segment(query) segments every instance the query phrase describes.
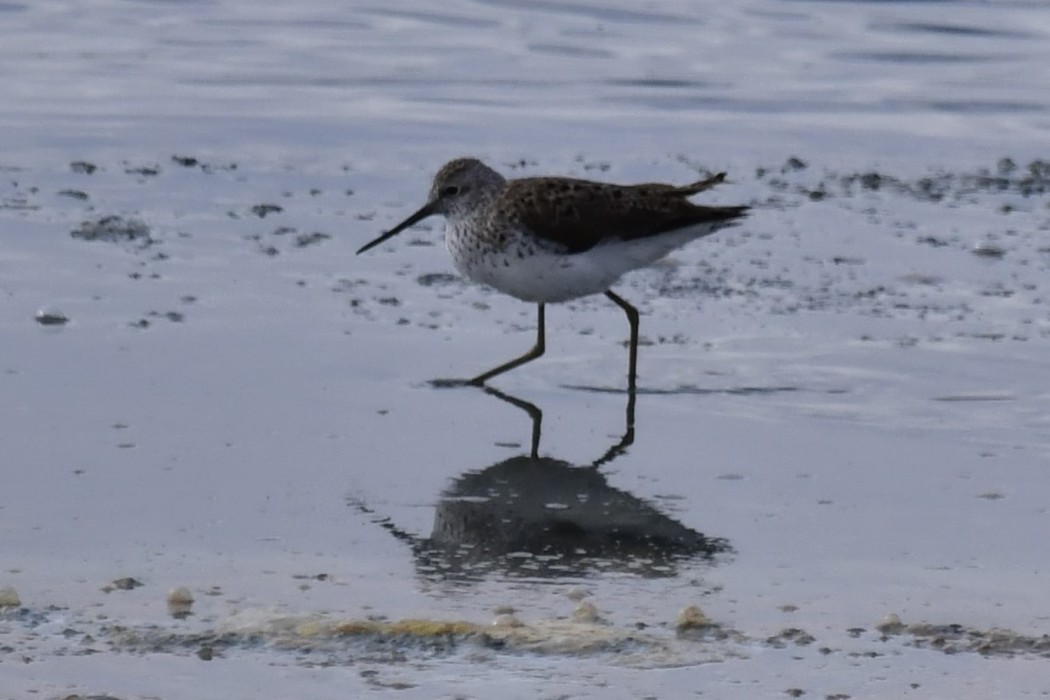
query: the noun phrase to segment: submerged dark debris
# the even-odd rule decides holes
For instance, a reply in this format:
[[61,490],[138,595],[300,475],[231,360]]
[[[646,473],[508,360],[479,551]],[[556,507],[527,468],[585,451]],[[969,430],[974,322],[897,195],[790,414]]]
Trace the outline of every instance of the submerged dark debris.
[[78,173],[91,175],[98,169],[95,164],[85,161],[74,161],[69,164],[71,169],[74,173]]
[[907,625],[902,624],[889,628],[883,625],[879,627],[885,638],[900,636],[910,637],[909,646],[939,650],[947,654],[963,653],[967,652],[1000,657],[1029,656],[1050,658],[1050,635],[1044,634],[1039,636],[1025,635],[1005,628],[978,629],[959,624],[943,624],[918,623]]
[[262,203],[252,206],[250,212],[260,218],[264,218],[270,214],[283,212],[283,208],[279,205],[268,203]]
[[67,316],[59,310],[53,309],[41,309],[35,314],[35,319],[38,324],[45,326],[60,326],[65,324],[70,320]]
[[[755,176],[777,191],[782,192],[791,190],[817,201],[834,196],[836,192],[842,196],[853,196],[860,192],[877,192],[886,191],[924,201],[938,202],[947,199],[956,200],[979,193],[1015,193],[1025,197],[1050,193],[1050,160],[1034,159],[1025,166],[1018,165],[1011,158],[1001,158],[994,168],[980,168],[971,173],[942,171],[912,179],[874,170],[845,173],[827,170],[817,184],[792,184],[792,176],[812,178],[812,168],[798,157],[791,157],[782,166],[763,166],[756,169]],[[1007,208],[1003,213],[1009,213],[1013,208]],[[770,173],[779,174],[767,178]]]
[[320,232],[314,232],[307,234],[300,234],[295,237],[294,242],[294,246],[298,248],[303,248],[321,243],[322,241],[330,239],[331,235]]
[[137,218],[126,218],[120,215],[107,215],[99,219],[84,221],[70,233],[72,237],[88,241],[121,242],[135,242],[147,248],[155,242],[150,233],[150,229],[147,224]]

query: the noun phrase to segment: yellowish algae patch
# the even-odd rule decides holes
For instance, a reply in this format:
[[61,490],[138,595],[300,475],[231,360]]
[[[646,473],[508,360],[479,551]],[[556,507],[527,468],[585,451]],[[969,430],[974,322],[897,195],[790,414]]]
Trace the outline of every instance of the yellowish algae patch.
[[216,634],[223,635],[224,643],[237,645],[237,639],[269,643],[282,648],[340,649],[359,648],[364,654],[376,644],[397,646],[407,651],[416,648],[431,653],[453,652],[465,644],[504,652],[573,656],[608,655],[618,664],[640,667],[653,667],[714,662],[741,655],[717,639],[679,639],[674,633],[674,623],[654,626],[644,631],[634,627],[619,627],[588,615],[528,621],[504,614],[496,617],[489,625],[469,621],[422,618],[407,618],[398,620],[334,619],[323,616],[271,616],[273,611],[243,611],[228,620]]
[[[387,622],[364,620],[352,620],[331,625],[328,633],[347,636],[362,635],[400,636],[405,635],[423,638],[443,636],[467,636],[481,632],[486,629],[476,624],[467,622],[418,619],[407,619],[399,621]],[[319,633],[325,633],[319,629]]]
[[515,624],[482,625],[466,621],[421,619],[406,619],[394,621],[352,620],[334,622],[314,619],[295,626],[296,634],[306,637],[376,637],[429,639],[451,637],[466,639],[476,637],[486,640],[499,642],[509,648],[547,653],[592,653],[611,650],[626,643],[637,643],[643,647],[658,644],[657,638],[633,631],[621,630],[609,626],[574,620],[546,620],[528,624],[515,619]]

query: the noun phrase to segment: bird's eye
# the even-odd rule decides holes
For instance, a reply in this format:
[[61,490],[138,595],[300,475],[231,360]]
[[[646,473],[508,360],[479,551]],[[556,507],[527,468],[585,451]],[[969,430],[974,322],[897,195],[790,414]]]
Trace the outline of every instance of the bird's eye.
[[446,197],[458,195],[460,191],[460,187],[453,185],[449,185],[442,188],[439,193],[441,197]]

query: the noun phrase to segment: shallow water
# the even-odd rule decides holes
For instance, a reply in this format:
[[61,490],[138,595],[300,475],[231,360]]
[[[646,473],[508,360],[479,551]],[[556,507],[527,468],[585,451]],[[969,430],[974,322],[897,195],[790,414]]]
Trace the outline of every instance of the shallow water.
[[[1047,468],[1050,458],[1048,77],[1050,12],[1042,3],[765,2],[718,4],[451,2],[441,6],[134,2],[0,4],[0,241],[0,420],[6,445],[0,503],[0,586],[13,586],[22,604],[0,612],[0,694],[15,697],[343,697],[366,690],[408,697],[621,697],[837,695],[891,697],[1046,693]],[[449,156],[477,154],[510,176],[553,173],[622,181],[688,181],[704,170],[728,170],[731,179],[702,200],[755,205],[746,225],[692,245],[616,287],[643,311],[639,393],[628,433],[623,314],[599,297],[550,308],[547,356],[496,381],[504,395],[431,387],[433,378],[468,376],[521,352],[533,341],[534,310],[455,278],[433,223],[356,258],[352,252],[420,204],[434,170]],[[164,596],[179,584],[193,592],[192,615],[172,617]],[[711,625],[677,630],[680,610],[700,605]],[[454,623],[447,633],[397,622]],[[890,613],[912,628],[875,627]],[[110,583],[126,576],[143,584],[126,591]],[[993,627],[1022,636],[987,642]]]

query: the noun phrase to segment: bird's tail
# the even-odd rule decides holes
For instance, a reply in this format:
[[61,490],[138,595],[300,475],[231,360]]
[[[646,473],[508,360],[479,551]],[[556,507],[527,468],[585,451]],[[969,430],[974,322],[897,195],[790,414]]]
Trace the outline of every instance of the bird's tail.
[[677,188],[678,193],[687,196],[691,196],[709,189],[721,183],[726,179],[726,172],[721,172],[707,178],[688,185]]

